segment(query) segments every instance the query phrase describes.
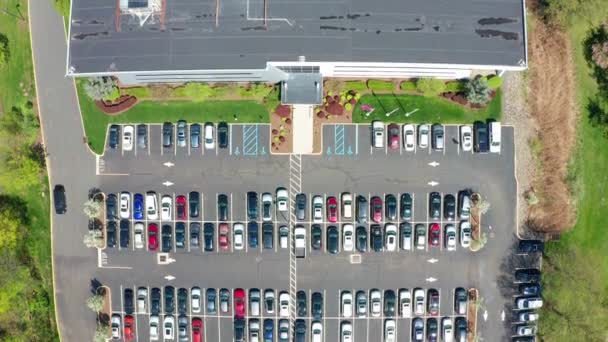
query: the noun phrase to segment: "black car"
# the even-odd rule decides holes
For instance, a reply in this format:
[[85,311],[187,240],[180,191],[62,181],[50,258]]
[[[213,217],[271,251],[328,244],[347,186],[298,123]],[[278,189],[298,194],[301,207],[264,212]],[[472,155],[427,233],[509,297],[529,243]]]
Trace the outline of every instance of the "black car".
[[120,127],[119,125],[111,125],[109,129],[109,146],[112,150],[117,148],[119,143]]
[[184,288],[179,288],[178,291],[177,295],[178,313],[181,314],[186,314],[188,310],[188,290]]
[[169,225],[163,225],[161,231],[161,251],[165,253],[171,252],[172,248],[172,227]]
[[358,226],[356,229],[355,236],[356,249],[360,252],[363,253],[367,251],[367,231],[366,227],[362,226]]
[[511,342],[536,342],[536,337],[534,336],[517,336],[513,338]]
[[217,309],[216,302],[216,296],[217,298],[216,290],[213,288],[209,288],[206,290],[207,298],[207,313],[210,314],[215,314]]
[[457,314],[463,315],[466,313],[468,296],[466,289],[460,287],[455,289],[454,296],[454,312]]
[[161,308],[161,292],[160,288],[153,288],[151,289],[150,302],[150,314],[155,315],[156,315],[160,314]]
[[147,125],[143,124],[139,124],[136,129],[137,131],[137,147],[141,149],[143,149],[147,148],[148,133],[148,129]]
[[427,330],[427,342],[436,342],[438,339],[438,324],[437,319],[433,318],[428,318],[427,321],[426,332]]
[[322,293],[318,292],[314,292],[311,296],[311,314],[314,319],[318,320],[322,319],[323,315],[323,297]]
[[53,199],[55,210],[57,214],[63,214],[66,212],[67,208],[65,189],[63,185],[61,185],[57,184],[54,188],[53,193]]
[[307,309],[306,292],[304,291],[298,291],[296,294],[296,299],[297,315],[300,317],[306,317],[307,315]]
[[184,249],[185,247],[185,223],[183,222],[177,222],[175,228],[175,244],[177,249]]
[[127,288],[125,289],[124,290],[123,305],[125,313],[125,314],[129,315],[133,313],[134,311],[134,294],[133,289]]
[[455,320],[455,330],[454,328],[455,336],[455,341],[458,342],[466,342],[467,340],[467,323],[466,318],[462,317],[457,317]]
[[376,224],[371,226],[370,236],[371,243],[371,247],[375,252],[379,252],[383,250],[383,234],[381,226]]
[[339,243],[339,232],[336,226],[329,226],[327,229],[327,251],[331,254],[336,254],[338,253]]
[[106,196],[106,217],[108,221],[112,220],[116,220],[118,218],[117,213],[117,196],[113,194],[110,194]]
[[520,253],[542,253],[544,250],[544,244],[542,241],[538,240],[521,240],[520,242],[519,240],[518,251]]
[[172,314],[175,310],[175,288],[172,286],[165,286],[164,291],[164,305],[165,313],[168,314]]
[[391,194],[389,194],[385,196],[385,215],[387,219],[393,221],[397,219],[397,200],[395,196]]
[[273,249],[273,224],[269,222],[265,222],[262,226],[262,231],[263,237],[262,235],[263,243],[263,248],[266,249]]
[[444,217],[447,220],[454,220],[455,218],[456,206],[456,201],[455,197],[451,194],[448,194],[444,196],[444,207],[443,211]]
[[189,193],[189,213],[191,218],[195,218],[199,217],[200,197],[200,196],[199,192],[193,191]]
[[443,125],[439,124],[435,124],[431,126],[432,140],[432,148],[435,150],[442,151],[444,148],[445,139],[444,138],[444,129]]
[[295,321],[294,334],[294,342],[303,342],[305,341],[306,329],[306,324],[304,320],[303,319],[299,319]]
[[296,219],[301,220],[305,220],[306,216],[306,195],[302,193],[300,193],[296,195],[295,202],[295,209]]
[[[407,250],[411,249],[411,241],[413,240],[412,235],[412,227],[410,223],[408,222],[402,222],[399,227],[400,231],[400,236],[401,236],[400,240],[401,248],[405,250]],[[405,245],[406,241],[410,241],[409,242],[410,245]]]
[[249,247],[252,248],[257,248],[258,246],[258,241],[259,231],[257,222],[253,221],[250,221],[247,226],[247,231]]
[[517,282],[525,282],[529,283],[534,282],[536,283],[540,281],[541,274],[540,270],[536,269],[519,269],[515,271],[515,278]]
[[219,148],[227,148],[228,146],[229,136],[229,132],[227,123],[224,122],[220,122],[217,127],[218,137],[218,144]]
[[127,248],[129,247],[130,239],[130,222],[127,220],[122,220],[121,219],[119,228],[120,230],[120,247],[123,248]]
[[217,204],[218,208],[218,220],[221,221],[227,221],[228,219],[228,210],[229,212],[228,203],[228,196],[224,194],[220,194],[219,196],[218,194],[218,200]]
[[163,135],[163,147],[168,148],[172,146],[173,136],[173,124],[169,122],[165,122],[163,125],[162,129]]
[[191,148],[198,148],[200,147],[201,137],[201,128],[200,124],[194,124],[190,125],[190,144]]
[[200,235],[200,223],[196,222],[194,222],[190,224],[190,246],[193,248],[197,248],[199,247]]
[[422,342],[424,339],[423,333],[424,331],[424,323],[422,318],[417,317],[412,320],[412,327],[411,329],[412,333],[411,340],[415,342]]
[[214,249],[214,224],[209,222],[205,222],[207,223],[204,223],[204,250],[207,251],[213,251]]
[[475,122],[474,125],[474,151],[480,153],[484,153],[488,152],[489,144],[488,132],[488,128],[486,124],[482,122]]
[[395,292],[392,290],[386,290],[384,293],[384,306],[383,304],[384,311],[384,315],[387,317],[393,317],[395,314],[395,306],[396,299]]
[[108,248],[112,248],[116,246],[116,229],[117,231],[116,222],[114,221],[110,221],[107,223],[106,230],[106,236],[107,246]]
[[311,248],[314,250],[321,250],[322,246],[322,229],[320,225],[318,224],[313,224],[311,228]]
[[356,197],[356,219],[357,223],[362,224],[363,224],[367,223],[368,215],[368,208],[369,208],[367,199],[363,196],[360,195]]
[[245,337],[244,336],[245,320],[241,318],[239,318],[234,320],[234,325],[233,323],[234,329],[234,342],[243,342]]
[[431,219],[438,220],[440,219],[441,205],[441,195],[437,192],[431,192],[429,198],[429,215]]
[[522,295],[529,296],[535,296],[537,297],[541,295],[541,285],[537,283],[525,283],[519,285],[519,291]]
[[400,214],[402,219],[407,220],[411,219],[412,215],[412,209],[413,203],[411,195],[408,193],[404,193],[401,195],[400,202]]
[[258,196],[257,192],[247,192],[247,209],[248,219],[251,221],[257,221],[258,217]]

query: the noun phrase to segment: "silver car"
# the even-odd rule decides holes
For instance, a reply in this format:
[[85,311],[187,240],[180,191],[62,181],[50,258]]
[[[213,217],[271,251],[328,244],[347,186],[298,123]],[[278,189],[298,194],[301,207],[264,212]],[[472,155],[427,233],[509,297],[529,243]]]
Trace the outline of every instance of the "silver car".
[[181,147],[185,147],[186,145],[187,135],[186,130],[187,132],[187,125],[186,121],[182,120],[179,120],[177,124],[177,145]]

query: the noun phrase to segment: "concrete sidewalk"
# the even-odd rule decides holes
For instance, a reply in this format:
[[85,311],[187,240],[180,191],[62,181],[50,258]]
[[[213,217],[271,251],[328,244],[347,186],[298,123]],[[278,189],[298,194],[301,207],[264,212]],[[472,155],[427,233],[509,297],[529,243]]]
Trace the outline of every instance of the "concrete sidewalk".
[[313,151],[313,124],[314,120],[313,113],[313,105],[293,105],[293,130],[294,128],[293,137],[293,154],[311,154]]

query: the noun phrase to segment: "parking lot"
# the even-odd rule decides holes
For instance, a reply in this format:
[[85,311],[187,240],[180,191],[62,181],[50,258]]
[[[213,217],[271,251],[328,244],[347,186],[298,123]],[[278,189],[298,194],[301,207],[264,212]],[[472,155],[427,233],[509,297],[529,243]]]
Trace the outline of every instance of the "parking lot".
[[[371,148],[370,125],[325,125],[323,129],[323,154],[296,157],[268,154],[269,126],[230,125],[230,147],[207,150],[201,147],[195,152],[189,145],[168,150],[162,147],[160,125],[149,125],[149,149],[145,150],[106,149],[97,172],[104,176],[99,188],[106,194],[155,192],[159,199],[166,194],[174,200],[193,191],[200,193],[200,215],[196,218],[156,220],[141,219],[146,231],[151,223],[171,226],[173,233],[178,222],[184,222],[186,236],[184,248],[177,249],[174,234],[168,263],[159,263],[158,252],[148,250],[147,243],[140,249],[134,247],[133,227],[138,220],[129,217],[131,244],[126,248],[117,246],[103,250],[102,272],[99,280],[112,289],[112,310],[119,313],[123,311],[121,299],[122,288],[178,286],[222,289],[249,288],[290,290],[290,248],[281,248],[279,228],[290,223],[290,216],[273,211],[273,248],[263,248],[262,219],[257,219],[258,247],[250,247],[247,210],[247,191],[275,194],[279,186],[290,190],[290,197],[300,192],[307,196],[307,218],[294,222],[307,228],[307,255],[295,262],[296,289],[306,291],[308,300],[313,292],[323,293],[325,309],[322,322],[325,341],[338,341],[341,321],[339,300],[341,292],[373,289],[434,288],[441,292],[439,317],[453,317],[453,292],[456,287],[478,288],[483,297],[488,319],[480,317],[479,330],[485,340],[499,341],[509,335],[500,316],[507,302],[513,300],[496,289],[501,263],[513,238],[515,223],[515,185],[512,128],[503,127],[501,154],[463,152],[458,143],[458,126],[445,126],[445,147],[442,152],[429,148],[406,152],[404,148]],[[491,209],[483,218],[483,225],[489,228],[487,246],[475,254],[457,242],[454,250],[447,250],[445,240],[446,225],[453,224],[459,234],[460,219],[445,219],[443,201],[448,194],[456,196],[466,188],[479,192],[491,203]],[[346,219],[340,213],[336,221],[331,223],[326,211],[328,198],[338,198],[345,192],[366,198],[368,205],[375,196],[383,200],[383,216],[378,222],[357,223],[354,217]],[[384,235],[388,223],[396,226],[399,238],[404,221],[414,229],[420,223],[427,232],[425,246],[420,249],[412,243],[409,249],[403,247],[399,239],[395,251],[388,251],[384,243],[382,251],[373,251],[370,234],[373,225],[378,225]],[[206,341],[233,341],[233,312],[212,315],[187,313],[188,317],[202,317]],[[368,317],[351,317],[356,341],[383,341],[385,317]],[[244,223],[244,249],[235,251],[233,239],[228,250],[218,250],[218,227],[221,222],[226,222],[232,235],[234,223]],[[399,202],[404,193],[410,194],[413,202],[411,218],[388,218],[384,212],[387,195],[393,194]],[[193,247],[189,238],[192,223],[214,225],[214,251],[204,251],[202,236],[198,247]],[[367,238],[365,252],[355,248],[344,251],[344,226],[351,224],[355,228],[364,227]],[[411,339],[411,318],[396,318],[396,331],[398,341]],[[149,314],[136,314],[137,340],[147,340]],[[438,220],[429,216],[429,195],[436,191],[442,200],[441,214]],[[324,214],[320,222],[313,219],[310,213],[313,196],[322,196]],[[217,199],[220,194],[227,195],[229,211],[226,221],[218,219]],[[329,253],[327,237],[329,227],[335,227],[339,233],[337,253]],[[428,244],[430,226],[435,223],[441,228],[438,246]],[[312,249],[311,231],[317,223],[321,231],[321,249]],[[310,339],[311,317],[303,317],[307,326],[306,340]],[[273,319],[276,334],[279,317],[260,316],[261,322],[267,318]]]

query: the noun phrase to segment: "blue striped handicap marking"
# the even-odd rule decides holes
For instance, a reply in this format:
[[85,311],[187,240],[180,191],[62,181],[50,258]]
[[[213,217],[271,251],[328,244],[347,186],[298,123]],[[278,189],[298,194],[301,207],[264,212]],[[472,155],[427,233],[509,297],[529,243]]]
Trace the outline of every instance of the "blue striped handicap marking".
[[336,155],[344,155],[345,149],[345,129],[344,125],[335,125],[334,127],[335,147],[335,151],[334,151]]
[[258,152],[258,125],[243,125],[243,155],[248,156],[257,156]]

